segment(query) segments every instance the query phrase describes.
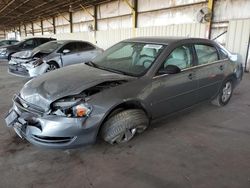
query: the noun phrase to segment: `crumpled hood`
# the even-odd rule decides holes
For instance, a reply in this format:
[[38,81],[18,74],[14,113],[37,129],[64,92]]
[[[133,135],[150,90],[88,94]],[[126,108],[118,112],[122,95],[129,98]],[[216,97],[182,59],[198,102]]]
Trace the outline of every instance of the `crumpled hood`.
[[34,54],[33,54],[32,50],[28,50],[30,51],[21,51],[13,54],[12,57],[26,59],[33,57]]
[[12,56],[17,58],[24,59],[29,59],[33,58],[36,54],[40,53],[49,54],[49,53],[42,52],[42,51],[38,49],[34,50],[36,49],[33,50],[21,51],[14,54]]
[[21,90],[20,93],[21,97],[26,101],[32,104],[34,104],[42,108],[46,111],[49,110],[50,104],[55,101],[59,99],[67,96],[76,95],[89,88],[105,81],[118,80],[127,80],[133,77],[131,77],[114,73],[99,69],[91,67],[87,65],[81,64],[77,64],[79,65],[74,65],[62,68],[42,75],[27,82]]

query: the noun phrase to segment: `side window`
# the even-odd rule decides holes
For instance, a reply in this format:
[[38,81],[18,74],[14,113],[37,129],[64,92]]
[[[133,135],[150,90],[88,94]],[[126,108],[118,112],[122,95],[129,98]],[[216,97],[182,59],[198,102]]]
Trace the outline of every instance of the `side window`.
[[223,60],[228,59],[228,55],[227,52],[226,52],[222,49],[218,50],[220,51],[220,59]]
[[23,48],[33,48],[35,45],[35,41],[32,39],[28,40],[23,43]]
[[72,53],[73,53],[77,51],[77,48],[76,43],[71,42],[71,43],[66,44],[61,50],[61,52],[66,49],[71,51],[69,52]]
[[192,55],[191,48],[187,46],[180,46],[182,47],[177,47],[177,48],[173,50],[166,60],[164,62],[160,69],[161,70],[166,68],[168,64],[169,65],[174,65],[180,68],[180,69],[184,69],[188,68],[192,66],[192,62],[193,60]]
[[38,45],[40,45],[47,42],[47,40],[41,38],[37,40]]
[[194,44],[198,60],[198,65],[200,65],[214,62],[215,61],[219,60],[218,55],[218,53],[215,47],[207,45],[200,44],[196,44],[195,46]]
[[94,50],[95,48],[95,47],[88,43],[84,42],[81,42],[77,43],[78,52],[79,51],[83,51]]

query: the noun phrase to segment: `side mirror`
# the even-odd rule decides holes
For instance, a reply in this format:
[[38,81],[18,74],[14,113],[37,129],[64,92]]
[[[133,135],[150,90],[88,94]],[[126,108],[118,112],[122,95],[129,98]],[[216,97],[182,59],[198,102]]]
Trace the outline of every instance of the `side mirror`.
[[159,73],[160,75],[165,74],[176,74],[181,72],[181,69],[178,67],[174,65],[167,65],[164,69],[160,70],[159,69]]
[[71,52],[70,51],[69,49],[64,49],[63,52],[63,54],[67,54]]
[[239,54],[230,54],[229,57],[230,60],[236,62],[242,62],[242,56]]

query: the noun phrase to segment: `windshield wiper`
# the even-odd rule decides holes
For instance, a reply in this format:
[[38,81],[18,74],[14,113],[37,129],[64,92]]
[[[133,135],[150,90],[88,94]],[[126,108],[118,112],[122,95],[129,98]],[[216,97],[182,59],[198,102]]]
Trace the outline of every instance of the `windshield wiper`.
[[91,61],[87,62],[85,64],[92,67],[99,68],[99,66]]
[[107,71],[116,73],[126,75],[126,73],[125,72],[114,69],[105,67],[99,67],[101,66],[97,67],[103,70],[106,70]]
[[127,73],[126,72],[114,69],[105,67],[98,65],[95,63],[91,61],[84,63],[89,66],[104,70],[111,72],[113,72],[119,74],[131,76],[135,76],[135,75]]

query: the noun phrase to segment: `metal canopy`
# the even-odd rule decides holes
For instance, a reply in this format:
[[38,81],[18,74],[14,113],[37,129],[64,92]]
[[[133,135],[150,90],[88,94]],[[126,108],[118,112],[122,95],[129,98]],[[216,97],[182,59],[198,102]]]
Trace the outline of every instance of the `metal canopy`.
[[61,13],[73,11],[80,9],[81,5],[85,7],[88,7],[100,4],[106,2],[113,1],[111,0],[0,0],[0,28],[5,29],[12,28],[16,26],[20,26],[22,24],[29,23],[41,19],[47,19],[54,16],[58,15]]

